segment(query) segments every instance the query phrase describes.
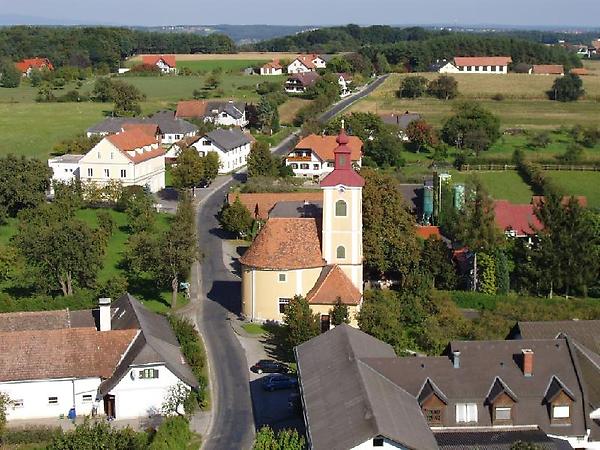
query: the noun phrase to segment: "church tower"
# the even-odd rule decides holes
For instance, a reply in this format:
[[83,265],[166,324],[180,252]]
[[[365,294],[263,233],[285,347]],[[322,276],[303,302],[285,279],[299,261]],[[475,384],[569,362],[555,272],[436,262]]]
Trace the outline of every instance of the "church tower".
[[363,286],[362,209],[362,189],[365,180],[352,168],[351,151],[348,145],[349,139],[343,127],[336,140],[338,146],[334,151],[335,162],[333,171],[324,178],[320,183],[323,193],[322,254],[327,263],[338,265],[362,294]]

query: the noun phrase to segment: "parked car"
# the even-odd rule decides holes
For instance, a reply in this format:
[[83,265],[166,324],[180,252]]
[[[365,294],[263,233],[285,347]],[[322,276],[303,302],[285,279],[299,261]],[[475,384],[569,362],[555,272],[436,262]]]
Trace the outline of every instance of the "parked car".
[[282,363],[272,360],[260,360],[250,368],[251,371],[259,374],[266,373],[288,373],[290,370],[288,366]]
[[262,385],[264,390],[271,391],[287,389],[290,389],[298,387],[298,382],[297,378],[290,377],[285,375],[278,374],[276,375],[271,375],[267,376],[262,379]]

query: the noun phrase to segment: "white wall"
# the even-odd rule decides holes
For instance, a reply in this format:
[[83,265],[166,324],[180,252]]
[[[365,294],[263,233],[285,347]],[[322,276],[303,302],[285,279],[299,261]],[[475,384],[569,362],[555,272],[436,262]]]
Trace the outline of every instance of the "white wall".
[[388,439],[384,439],[384,443],[383,447],[373,447],[373,439],[369,439],[363,443],[351,449],[352,450],[358,450],[377,449],[381,448],[388,449],[398,449],[407,450],[407,448],[400,445]]
[[[62,413],[66,417],[70,409],[75,406],[77,415],[90,415],[100,382],[100,378],[86,378],[84,379],[71,379],[41,380],[0,383],[0,392],[4,392],[13,400],[23,400],[23,406],[18,408],[7,408],[7,414],[8,420],[45,418],[58,417]],[[58,397],[58,404],[52,404],[48,403],[48,397]],[[83,394],[91,395],[91,401],[83,402]]]
[[[115,396],[115,414],[117,419],[121,419],[141,417],[160,412],[162,406],[171,386],[177,385],[180,381],[165,365],[155,365],[132,366],[129,371],[111,391],[110,394]],[[150,368],[159,370],[159,378],[145,379],[139,379],[139,371]]]
[[312,71],[309,69],[302,63],[298,60],[294,60],[288,67],[288,72],[289,74],[300,73],[306,73]]
[[246,163],[252,145],[249,143],[231,150],[227,152],[223,152],[220,148],[211,143],[210,139],[204,137],[192,145],[199,153],[202,156],[208,152],[214,152],[218,154],[220,162],[219,174],[225,174],[243,167]]

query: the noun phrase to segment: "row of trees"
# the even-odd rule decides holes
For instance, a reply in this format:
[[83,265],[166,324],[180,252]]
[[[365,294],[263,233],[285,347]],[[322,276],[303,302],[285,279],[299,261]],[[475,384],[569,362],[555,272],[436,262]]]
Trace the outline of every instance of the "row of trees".
[[411,76],[405,77],[402,81],[399,89],[395,94],[400,98],[416,98],[427,94],[433,97],[443,100],[449,100],[455,98],[458,94],[458,84],[454,77],[446,75],[440,75],[437,79],[429,81],[428,79],[422,76]]
[[103,68],[107,71],[116,71],[122,60],[134,54],[143,53],[233,53],[236,49],[234,42],[227,36],[216,34],[205,36],[189,33],[170,33],[148,32],[122,28],[100,27],[35,27],[15,26],[0,29],[0,59],[5,58],[15,61],[39,55],[49,58],[55,67],[67,66]]

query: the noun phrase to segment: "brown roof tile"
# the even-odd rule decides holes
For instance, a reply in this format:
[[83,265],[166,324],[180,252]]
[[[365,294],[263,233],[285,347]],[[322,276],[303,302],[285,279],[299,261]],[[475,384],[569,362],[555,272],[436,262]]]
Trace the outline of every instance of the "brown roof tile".
[[314,287],[307,294],[307,301],[311,304],[320,304],[331,305],[336,304],[339,297],[341,303],[349,305],[359,305],[362,296],[360,292],[348,277],[338,265],[329,265],[324,267]]
[[509,56],[494,56],[490,57],[486,56],[480,57],[455,57],[454,61],[457,66],[502,66],[507,65],[512,62],[512,58]]
[[268,270],[288,270],[319,267],[325,266],[325,262],[322,256],[320,242],[319,230],[315,218],[271,218],[266,223],[250,247],[240,260],[243,265]]
[[269,193],[228,193],[228,203],[231,204],[239,197],[242,204],[250,211],[252,215],[264,220],[269,217],[269,213],[278,202],[292,202],[305,201],[313,203],[316,202],[322,202],[323,198],[323,192],[319,190],[312,192]]
[[142,55],[142,64],[156,65],[161,59],[168,65],[173,68],[176,67],[176,59],[175,55]]
[[183,118],[193,118],[202,117],[206,115],[207,106],[207,102],[202,100],[187,100],[178,102],[176,113],[176,117]]
[[[295,149],[311,149],[323,161],[334,161],[334,150],[338,147],[337,136],[326,136],[311,134],[303,139],[296,145]],[[351,161],[357,161],[361,159],[363,143],[357,136],[348,136],[348,141],[347,145],[351,151]]]
[[158,143],[155,137],[136,127],[135,128],[112,135],[107,136],[106,139],[110,141],[114,146],[123,151],[130,151],[154,144]]
[[589,74],[588,70],[585,68],[574,68],[570,70],[570,73],[576,75],[580,76],[584,76]]
[[125,131],[129,131],[138,130],[147,135],[154,137],[159,133],[159,128],[157,124],[137,123],[126,123],[121,127]]
[[550,74],[561,75],[564,73],[564,69],[562,65],[533,65],[532,69],[532,73],[535,74]]
[[0,333],[0,352],[2,359],[0,366],[0,381],[8,381],[78,377],[110,377],[138,331],[134,329],[99,332],[92,328],[68,328],[59,330],[45,330],[6,332]]

